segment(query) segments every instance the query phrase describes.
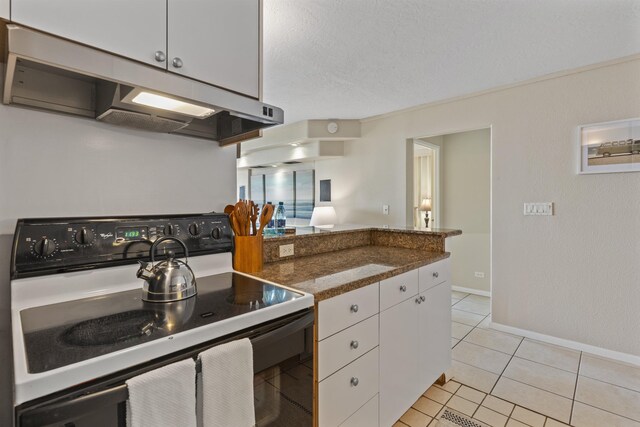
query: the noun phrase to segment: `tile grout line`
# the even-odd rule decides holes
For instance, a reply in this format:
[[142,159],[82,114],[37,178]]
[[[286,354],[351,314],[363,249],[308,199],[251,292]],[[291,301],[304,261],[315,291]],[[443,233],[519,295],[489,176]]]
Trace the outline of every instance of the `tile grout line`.
[[[507,376],[504,376],[504,378],[508,379],[514,382],[516,382],[541,391],[563,398],[567,400],[572,400],[570,397],[564,396],[554,392],[541,388],[537,386],[526,383],[519,380],[514,379]],[[502,374],[501,377],[499,378],[502,378]]]
[[612,386],[628,391],[638,394],[640,394],[640,390],[630,388],[614,383],[609,382],[598,378],[594,378],[590,376],[586,375],[582,375],[578,373],[578,377],[582,377],[587,378],[594,381]]
[[[521,359],[530,362],[542,365],[546,367],[548,367],[560,370],[567,373],[579,375],[577,371],[575,372],[562,368],[538,361],[534,360],[521,356],[515,356]],[[527,340],[526,336],[524,339]]]
[[[465,343],[470,344],[471,344],[487,349],[506,355],[510,356],[514,356],[514,353],[507,353],[503,351],[495,349],[496,348],[487,347],[486,345],[478,344],[474,342],[465,340]],[[473,330],[468,333],[470,334]]]
[[633,421],[635,423],[639,423],[640,421],[629,417],[628,416],[613,412],[609,410],[597,407],[591,404],[579,401],[577,402],[581,404],[595,409],[624,419],[627,420]]
[[580,354],[577,372],[576,374],[576,378],[573,395],[571,405],[571,410],[569,420],[569,424],[571,425],[574,409],[576,395],[577,391],[577,387],[580,374],[580,370],[583,353],[581,350]]
[[489,394],[492,394],[495,388],[499,381],[503,376],[504,373],[511,362],[515,356],[523,341],[524,341],[524,337],[523,337],[518,345],[518,346],[511,357],[498,377]]

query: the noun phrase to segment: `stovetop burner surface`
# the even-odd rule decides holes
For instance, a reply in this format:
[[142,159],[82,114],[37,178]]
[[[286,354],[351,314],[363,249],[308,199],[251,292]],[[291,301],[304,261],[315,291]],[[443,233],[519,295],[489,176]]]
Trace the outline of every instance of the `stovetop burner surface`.
[[20,312],[29,372],[38,373],[65,366],[189,330],[302,297],[302,294],[235,273],[231,272],[197,278],[198,295],[182,301],[167,303],[151,303],[140,300],[143,292],[139,289],[26,309]]

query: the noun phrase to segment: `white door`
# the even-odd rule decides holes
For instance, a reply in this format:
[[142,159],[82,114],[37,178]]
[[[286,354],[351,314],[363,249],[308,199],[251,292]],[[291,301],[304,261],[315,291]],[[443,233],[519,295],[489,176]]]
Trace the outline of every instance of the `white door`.
[[419,326],[420,346],[419,357],[420,385],[423,392],[429,388],[441,374],[451,367],[451,362],[451,289],[450,282],[446,281],[420,294],[424,299],[419,308]]
[[379,345],[380,353],[380,426],[390,426],[395,423],[420,395],[419,386],[418,354],[419,350],[418,321],[419,305],[416,301],[417,295],[380,313],[380,341]]
[[156,52],[166,53],[166,0],[13,0],[11,14],[14,22],[111,52],[155,66],[166,68],[166,61],[157,61]]
[[257,98],[259,94],[260,0],[168,0],[168,70],[196,79]]

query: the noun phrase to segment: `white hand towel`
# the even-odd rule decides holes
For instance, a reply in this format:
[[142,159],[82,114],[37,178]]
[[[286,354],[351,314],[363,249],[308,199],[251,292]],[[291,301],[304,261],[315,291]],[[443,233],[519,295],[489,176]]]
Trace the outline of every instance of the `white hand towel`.
[[126,381],[129,397],[127,404],[127,426],[132,427],[196,427],[196,378],[195,363],[193,359],[189,359],[159,368]]
[[252,346],[249,339],[243,339],[214,347],[200,354],[202,369],[203,427],[250,427],[255,425],[253,382],[253,361]]

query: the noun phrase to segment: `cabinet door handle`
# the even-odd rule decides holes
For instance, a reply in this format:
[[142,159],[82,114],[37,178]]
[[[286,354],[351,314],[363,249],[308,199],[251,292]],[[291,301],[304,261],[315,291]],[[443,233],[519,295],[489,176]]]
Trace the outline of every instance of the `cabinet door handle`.
[[175,57],[172,62],[173,67],[178,68],[182,68],[183,66],[183,62],[179,57]]
[[356,377],[352,377],[350,381],[351,385],[355,387],[356,385],[357,387],[359,383],[359,379]]
[[160,51],[156,51],[154,55],[156,61],[159,62],[165,62],[166,58],[166,56],[164,52],[159,50]]
[[420,298],[416,298],[415,301],[417,304],[421,304],[421,302],[422,302]]
[[426,297],[424,296],[420,296],[421,303],[422,301],[423,303],[426,299]]
[[407,289],[405,285],[401,285],[399,289],[400,289],[401,292],[406,292]]
[[438,272],[434,272],[433,275],[434,278],[438,278],[439,277],[439,273]]
[[359,346],[359,342],[356,340],[352,340],[350,344],[350,347],[353,349],[357,349]]
[[352,306],[351,304],[350,310],[351,312],[356,313],[358,312],[359,308],[357,304],[353,304]]

